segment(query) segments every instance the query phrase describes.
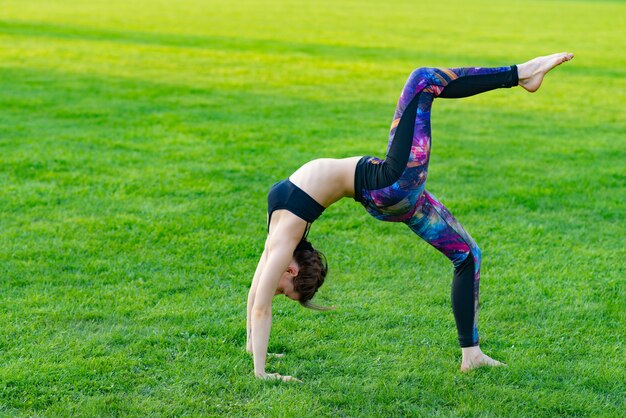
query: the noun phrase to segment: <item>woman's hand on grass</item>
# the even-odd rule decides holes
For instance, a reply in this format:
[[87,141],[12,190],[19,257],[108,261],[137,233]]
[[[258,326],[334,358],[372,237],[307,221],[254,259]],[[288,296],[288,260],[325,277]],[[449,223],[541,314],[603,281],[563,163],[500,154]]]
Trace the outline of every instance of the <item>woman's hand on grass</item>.
[[280,380],[285,382],[289,382],[291,381],[301,383],[303,381],[292,376],[282,375],[281,375],[277,373],[266,373],[265,376],[260,377],[266,380]]
[[283,353],[267,353],[267,357],[278,358],[286,357],[285,356],[285,354]]

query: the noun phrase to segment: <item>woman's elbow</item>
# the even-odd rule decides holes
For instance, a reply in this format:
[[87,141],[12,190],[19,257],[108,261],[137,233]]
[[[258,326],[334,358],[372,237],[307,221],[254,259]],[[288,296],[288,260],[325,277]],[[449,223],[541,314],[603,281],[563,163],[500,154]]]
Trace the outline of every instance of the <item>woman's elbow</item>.
[[252,317],[255,319],[261,319],[265,318],[271,314],[271,307],[267,306],[259,306],[259,305],[255,303],[252,308]]

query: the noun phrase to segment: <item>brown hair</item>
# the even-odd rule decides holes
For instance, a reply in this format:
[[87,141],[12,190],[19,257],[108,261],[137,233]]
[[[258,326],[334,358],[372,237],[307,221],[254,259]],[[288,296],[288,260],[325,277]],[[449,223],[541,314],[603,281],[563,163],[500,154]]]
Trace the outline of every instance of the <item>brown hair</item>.
[[293,279],[294,289],[300,296],[300,304],[307,308],[318,310],[328,310],[333,308],[320,306],[310,302],[314,295],[324,282],[328,268],[326,258],[322,253],[314,249],[310,243],[304,237],[294,251],[293,256],[299,268],[299,274]]

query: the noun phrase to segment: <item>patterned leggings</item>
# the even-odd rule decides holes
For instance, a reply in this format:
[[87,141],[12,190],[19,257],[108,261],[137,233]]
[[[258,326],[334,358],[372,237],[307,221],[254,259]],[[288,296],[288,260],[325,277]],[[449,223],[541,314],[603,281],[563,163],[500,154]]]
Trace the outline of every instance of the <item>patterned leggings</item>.
[[516,66],[494,68],[419,68],[411,74],[401,94],[392,123],[388,148],[385,160],[372,157],[363,157],[357,166],[355,185],[355,199],[361,202],[370,214],[380,220],[405,223],[414,232],[449,258],[455,267],[452,288],[452,304],[461,348],[478,345],[477,318],[481,253],[476,243],[453,216],[425,187],[431,144],[430,109],[435,97],[454,98],[466,97],[497,88],[516,86],[518,82]]

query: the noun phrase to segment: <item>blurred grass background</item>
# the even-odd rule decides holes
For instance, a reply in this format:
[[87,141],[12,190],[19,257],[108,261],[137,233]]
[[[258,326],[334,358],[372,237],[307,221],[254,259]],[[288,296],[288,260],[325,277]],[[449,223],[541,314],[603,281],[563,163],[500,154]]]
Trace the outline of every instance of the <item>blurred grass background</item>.
[[[4,0],[0,6],[0,411],[6,415],[44,416],[193,415],[338,416],[620,416],[626,408],[624,242],[626,59],[623,53],[626,6],[623,2],[585,1],[424,1],[128,1]],[[268,369],[304,379],[302,386],[255,381],[251,358],[245,354],[245,299],[264,238],[267,189],[313,157],[383,156],[396,99],[410,71],[419,66],[500,66],[567,49],[577,57],[549,75],[540,91],[531,96],[520,89],[502,90],[462,100],[437,100],[433,114],[433,149],[428,187],[457,217],[483,249],[480,324],[483,349],[510,367],[462,374],[449,298],[450,262],[402,226],[377,222],[352,201],[339,202],[317,220],[310,237],[329,257],[330,277],[318,297],[321,303],[339,305],[339,310],[323,314],[307,311],[282,297],[275,301],[270,351],[286,352],[286,358],[270,360]]]

